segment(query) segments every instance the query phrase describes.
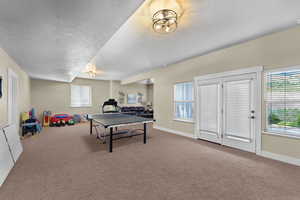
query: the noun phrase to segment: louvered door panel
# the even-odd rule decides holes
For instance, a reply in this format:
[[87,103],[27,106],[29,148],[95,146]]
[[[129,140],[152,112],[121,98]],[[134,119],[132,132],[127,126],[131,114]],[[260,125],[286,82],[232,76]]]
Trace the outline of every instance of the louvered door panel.
[[225,129],[224,134],[227,136],[240,137],[238,138],[251,139],[251,121],[250,117],[251,109],[251,80],[243,80],[241,81],[234,81],[225,83],[224,95],[225,99],[225,125]]
[[218,82],[212,82],[210,83],[206,83],[198,86],[198,93],[199,105],[198,109],[199,117],[199,130],[200,136],[202,139],[206,139],[211,141],[220,143],[221,141],[221,126],[220,128],[221,121],[220,123],[221,118],[220,114],[221,108],[220,96],[221,88],[221,84]]

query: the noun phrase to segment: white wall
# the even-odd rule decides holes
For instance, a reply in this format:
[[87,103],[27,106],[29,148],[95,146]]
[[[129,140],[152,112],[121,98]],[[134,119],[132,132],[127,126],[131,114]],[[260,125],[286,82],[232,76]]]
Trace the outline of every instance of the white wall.
[[[71,114],[99,113],[101,111],[101,107],[104,101],[108,100],[110,93],[110,82],[108,81],[95,80],[85,79],[76,79],[72,83],[60,82],[44,80],[32,79],[31,82],[31,87],[32,105],[37,111],[39,117],[43,117],[42,116],[43,111],[50,110],[54,114],[62,113]],[[71,102],[70,95],[71,90],[70,89],[71,84],[82,85],[86,85],[91,86],[92,90],[92,107],[70,107]]]
[[121,84],[121,82],[119,81],[113,81],[113,87],[112,85],[113,95],[112,95],[117,101],[119,97],[119,92],[123,92],[125,95],[125,100],[124,104],[119,105],[122,106],[144,106],[144,105],[139,103],[135,104],[128,104],[127,101],[127,94],[135,94],[139,93],[143,94],[143,102],[145,102],[145,104],[148,100],[147,91],[147,85],[139,83]]
[[[224,49],[201,56],[196,57],[162,68],[134,76],[122,81],[122,83],[130,83],[151,78],[155,78],[154,91],[154,103],[155,116],[158,126],[189,134],[193,134],[194,127],[193,123],[178,122],[173,120],[173,85],[178,82],[188,81],[192,81],[194,77],[209,74],[233,70],[256,66],[263,66],[267,69],[271,69],[291,66],[300,65],[300,27],[296,27],[288,30],[266,36],[250,41]],[[291,157],[300,158],[300,139],[286,138],[280,136],[276,136],[268,134],[262,134],[262,150]],[[264,119],[264,112],[261,117]],[[264,105],[262,110],[265,110]]]
[[153,88],[153,84],[149,84],[148,86],[147,84],[147,102],[152,102],[152,105],[154,105],[154,100],[153,96],[154,92]]
[[[76,78],[72,83],[61,82],[44,80],[34,79],[31,80],[31,89],[32,105],[37,111],[38,115],[41,119],[43,111],[50,110],[53,114],[58,113],[75,114],[98,113],[101,111],[101,107],[104,101],[105,101],[112,97],[113,98],[118,99],[118,94],[120,90],[126,94],[135,93],[141,92],[144,96],[144,101],[147,102],[147,86],[144,84],[135,83],[131,84],[121,85],[121,81],[116,81],[96,80]],[[91,86],[92,90],[92,107],[83,107],[75,108],[70,106],[70,84],[82,85],[86,85]],[[127,99],[125,95],[125,104],[120,106],[137,106],[141,104],[126,104]]]
[[7,102],[8,104],[8,81],[7,83],[8,76],[8,69],[9,69],[16,73],[18,77],[18,101],[17,99],[18,104],[18,108],[20,112],[29,111],[30,107],[31,96],[30,93],[30,79],[29,77],[18,65],[4,50],[0,48],[0,76],[2,77],[3,81],[3,95],[1,99],[0,97],[0,127],[6,125],[8,121],[8,115],[7,111],[8,107]]

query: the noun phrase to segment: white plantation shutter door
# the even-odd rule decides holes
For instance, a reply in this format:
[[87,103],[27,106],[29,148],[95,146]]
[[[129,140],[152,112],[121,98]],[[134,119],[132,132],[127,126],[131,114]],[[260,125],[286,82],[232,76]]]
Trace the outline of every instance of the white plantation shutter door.
[[255,152],[256,144],[256,136],[259,131],[259,126],[257,126],[257,121],[259,120],[260,106],[256,105],[259,103],[258,97],[259,93],[260,71],[257,73],[244,73],[244,69],[241,74],[236,73],[235,75],[224,76],[217,74],[217,78],[213,76],[208,76],[214,78],[207,78],[207,76],[196,78],[195,83],[197,86],[196,91],[197,105],[196,103],[197,113],[197,125],[195,129],[195,135],[202,139],[228,146],[251,152]]
[[71,86],[71,106],[75,107],[90,106],[91,106],[91,88],[90,86],[72,85]]
[[272,72],[267,72],[265,75],[265,85],[266,83],[265,99],[267,110],[267,114],[266,118],[267,124],[267,131],[293,135],[300,136],[300,69],[296,70]]
[[200,111],[200,121],[199,125],[200,131],[202,131],[217,135],[218,135],[219,129],[219,84],[214,84],[210,85],[204,85],[199,87],[200,103],[199,109]]
[[250,117],[251,109],[251,80],[240,80],[242,81],[237,81],[225,82],[224,87],[225,121],[225,136],[232,136],[245,139],[251,139],[251,121]]

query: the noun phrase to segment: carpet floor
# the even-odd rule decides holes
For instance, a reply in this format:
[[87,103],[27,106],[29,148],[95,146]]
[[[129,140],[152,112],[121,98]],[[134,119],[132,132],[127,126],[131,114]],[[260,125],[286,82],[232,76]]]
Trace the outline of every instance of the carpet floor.
[[300,200],[300,168],[295,166],[264,158],[252,154],[203,141],[190,139],[149,128],[149,137],[148,144],[143,145],[142,136],[120,140],[114,142],[114,153],[107,153],[106,146],[95,139],[95,135],[89,136],[88,124],[69,127],[44,129],[41,134],[23,140],[24,152],[0,189],[0,200],[7,200],[203,200]]

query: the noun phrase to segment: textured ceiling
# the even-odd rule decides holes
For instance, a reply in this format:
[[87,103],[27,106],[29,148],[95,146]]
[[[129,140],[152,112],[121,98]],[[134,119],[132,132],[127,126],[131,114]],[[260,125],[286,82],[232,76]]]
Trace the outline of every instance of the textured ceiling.
[[161,35],[154,33],[151,29],[151,21],[149,16],[147,16],[147,7],[146,2],[114,35],[97,54],[95,61],[98,68],[104,72],[97,77],[100,79],[123,79],[129,76],[158,67],[162,67],[193,56],[202,55],[212,51],[226,47],[271,33],[292,27],[297,25],[297,19],[300,19],[300,0],[228,0],[224,1],[216,0],[182,0],[183,3],[184,13],[180,21],[176,32],[166,35]]
[[143,0],[74,0],[0,0],[0,45],[24,70],[28,72],[30,76],[36,78],[63,81],[71,81],[86,65],[96,54],[106,42],[133,13],[141,4]]
[[[155,34],[151,28],[151,16],[148,11],[148,4],[150,0],[146,0],[142,6],[143,0],[34,0],[0,0],[0,46],[32,77],[36,78],[63,81],[70,81],[79,74],[89,61],[93,60],[96,64],[97,68],[103,72],[95,78],[100,79],[123,79],[135,74],[171,64],[187,58],[203,54],[280,30],[295,26],[300,18],[300,0],[228,0],[224,1],[216,0],[176,0],[182,3],[184,11],[176,32],[166,35]],[[87,74],[80,74],[80,77],[88,77]]]

